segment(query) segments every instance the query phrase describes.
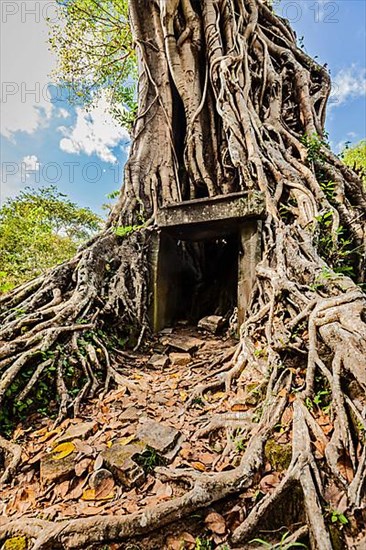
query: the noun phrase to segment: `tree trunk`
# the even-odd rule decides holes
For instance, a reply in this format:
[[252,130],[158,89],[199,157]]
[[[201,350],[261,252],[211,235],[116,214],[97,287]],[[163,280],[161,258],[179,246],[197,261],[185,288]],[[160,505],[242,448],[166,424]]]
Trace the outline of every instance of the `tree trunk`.
[[[51,362],[57,365],[56,391],[59,401],[59,419],[98,389],[97,371],[104,373],[105,390],[113,380],[121,382],[106,344],[132,324],[142,336],[148,327],[148,271],[146,259],[150,236],[156,231],[156,214],[162,205],[250,189],[259,190],[265,198],[266,214],[262,238],[262,258],[232,367],[224,381],[227,389],[254,381],[267,388],[254,413],[260,421],[245,428],[248,446],[240,465],[234,470],[214,475],[184,473],[192,480],[189,492],[142,514],[74,520],[55,524],[28,519],[0,526],[0,537],[21,532],[36,539],[34,548],[79,547],[90,542],[121,540],[162,526],[215,501],[248,488],[263,464],[263,448],[286,408],[292,411],[292,460],[285,478],[273,494],[260,501],[233,535],[233,544],[244,544],[258,531],[258,526],[288,494],[288,487],[300,487],[311,548],[323,550],[334,547],[322,512],[327,506],[324,489],[332,482],[345,494],[347,517],[364,507],[366,459],[365,445],[366,336],[364,280],[366,237],[366,200],[360,179],[329,150],[324,139],[325,108],[331,84],[326,70],[297,47],[295,36],[287,22],[277,16],[264,0],[130,0],[130,18],[139,59],[139,109],[121,195],[104,232],[87,245],[74,259],[1,298],[0,401],[2,408],[32,392],[43,369]],[[314,397],[326,388],[330,391],[333,431],[326,436],[309,408],[314,406]],[[63,357],[67,352],[86,381],[73,402],[63,375]],[[324,458],[315,459],[313,440],[322,441]],[[27,371],[27,382],[17,383],[20,373]],[[3,482],[16,466],[14,461],[3,477]],[[355,518],[351,527],[357,531]]]

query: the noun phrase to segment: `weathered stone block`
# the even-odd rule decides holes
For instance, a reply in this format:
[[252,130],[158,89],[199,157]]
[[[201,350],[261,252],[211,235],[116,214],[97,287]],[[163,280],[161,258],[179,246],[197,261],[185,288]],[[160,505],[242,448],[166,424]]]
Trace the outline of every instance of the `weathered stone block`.
[[50,484],[56,481],[61,481],[68,478],[74,473],[76,452],[71,454],[59,460],[55,460],[52,454],[47,455],[42,458],[40,462],[40,481],[43,486]]
[[224,317],[216,315],[212,315],[204,317],[200,320],[198,324],[198,328],[204,330],[213,334],[217,334],[223,327],[225,323],[225,321]]
[[204,341],[200,339],[194,337],[177,335],[173,335],[171,336],[162,338],[161,341],[163,344],[182,351],[186,352],[190,352],[196,350],[204,345]]
[[185,366],[189,364],[192,360],[191,355],[188,353],[181,353],[176,352],[169,354],[169,358],[173,366]]
[[169,358],[164,354],[155,354],[150,357],[148,364],[156,368],[163,368],[167,366],[169,362]]
[[137,438],[141,441],[161,454],[163,454],[174,447],[180,435],[179,431],[172,427],[155,421],[148,418],[140,420],[141,424],[137,432]]
[[116,444],[102,452],[103,459],[106,466],[121,483],[127,488],[132,488],[141,485],[145,479],[145,474],[143,470],[132,458],[142,453],[146,447],[144,443],[135,443],[137,444],[125,445],[126,446]]
[[67,429],[67,430],[61,437],[57,439],[57,443],[61,443],[74,440],[75,439],[85,439],[95,431],[97,427],[97,422],[85,422],[73,425]]

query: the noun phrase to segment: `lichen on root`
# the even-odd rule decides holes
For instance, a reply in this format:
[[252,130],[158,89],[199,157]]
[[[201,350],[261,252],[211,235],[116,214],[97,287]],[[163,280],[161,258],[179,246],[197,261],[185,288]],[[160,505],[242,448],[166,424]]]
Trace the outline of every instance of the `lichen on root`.
[[[361,180],[330,151],[324,139],[325,108],[331,85],[327,71],[296,46],[296,37],[286,21],[277,16],[263,0],[173,0],[159,1],[132,0],[130,4],[131,24],[140,61],[139,109],[123,189],[105,232],[70,261],[1,298],[0,400],[3,404],[11,387],[29,366],[32,370],[27,381],[17,388],[25,398],[51,363],[55,368],[55,385],[60,403],[59,418],[97,389],[100,372],[106,387],[113,381],[119,384],[122,375],[114,369],[106,339],[97,330],[122,330],[126,322],[142,327],[147,324],[148,293],[147,252],[150,229],[155,232],[156,210],[164,204],[254,188],[264,194],[267,211],[263,226],[262,257],[246,318],[240,330],[240,341],[230,369],[212,378],[202,391],[223,386],[224,391],[235,391],[256,379],[264,381],[263,395],[254,408],[252,423],[245,423],[247,447],[240,465],[232,471],[215,474],[192,475],[192,488],[184,495],[140,514],[67,521],[55,524],[32,518],[16,520],[0,527],[0,538],[20,533],[34,540],[34,549],[63,547],[76,548],[91,542],[122,540],[165,525],[233,493],[239,493],[254,483],[254,473],[264,468],[263,450],[285,408],[293,409],[291,463],[283,480],[274,493],[259,503],[232,536],[236,544],[248,541],[272,506],[284,500],[289,486],[301,490],[303,515],[312,548],[333,548],[324,515],[327,505],[324,490],[325,477],[332,480],[345,493],[345,512],[357,530],[354,512],[365,507],[365,473],[366,307],[365,292],[366,200]],[[71,402],[61,356],[65,345],[84,376],[80,397]],[[326,435],[317,421],[324,390],[329,397],[327,404],[334,429]],[[146,227],[121,240],[114,232],[114,227],[138,224],[143,213]],[[318,460],[313,450],[316,439],[322,443],[325,456]],[[352,474],[351,483],[344,475],[344,460]]]

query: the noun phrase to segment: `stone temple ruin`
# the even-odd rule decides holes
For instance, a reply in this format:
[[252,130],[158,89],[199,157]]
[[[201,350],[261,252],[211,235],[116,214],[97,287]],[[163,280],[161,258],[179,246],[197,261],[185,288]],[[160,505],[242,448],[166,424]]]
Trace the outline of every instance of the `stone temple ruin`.
[[195,324],[201,317],[209,315],[226,315],[236,307],[238,312],[238,323],[243,321],[255,277],[255,268],[261,256],[261,229],[265,206],[262,194],[256,191],[248,191],[212,197],[190,200],[161,207],[158,212],[157,222],[159,230],[155,234],[150,253],[151,284],[152,302],[150,316],[152,326],[155,331],[171,326],[179,320],[186,320]]

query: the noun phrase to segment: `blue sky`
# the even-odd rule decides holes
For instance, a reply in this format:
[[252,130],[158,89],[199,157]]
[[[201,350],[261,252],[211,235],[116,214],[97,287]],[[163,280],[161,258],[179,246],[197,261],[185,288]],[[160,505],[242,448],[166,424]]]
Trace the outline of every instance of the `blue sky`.
[[[78,203],[99,211],[107,193],[119,188],[128,151],[128,135],[125,129],[118,127],[106,112],[103,102],[94,112],[88,114],[79,106],[70,106],[51,84],[50,74],[54,65],[54,60],[47,48],[47,34],[46,17],[54,17],[54,0],[30,0],[26,2],[2,0],[1,5],[1,112],[1,165],[2,173],[0,195],[1,200],[14,195],[26,185],[37,186],[55,184]],[[277,12],[289,19],[299,38],[303,37],[304,49],[312,56],[317,55],[320,62],[328,64],[333,82],[332,98],[328,109],[327,126],[333,150],[339,152],[346,140],[355,143],[366,136],[366,0],[283,0],[276,5]]]

